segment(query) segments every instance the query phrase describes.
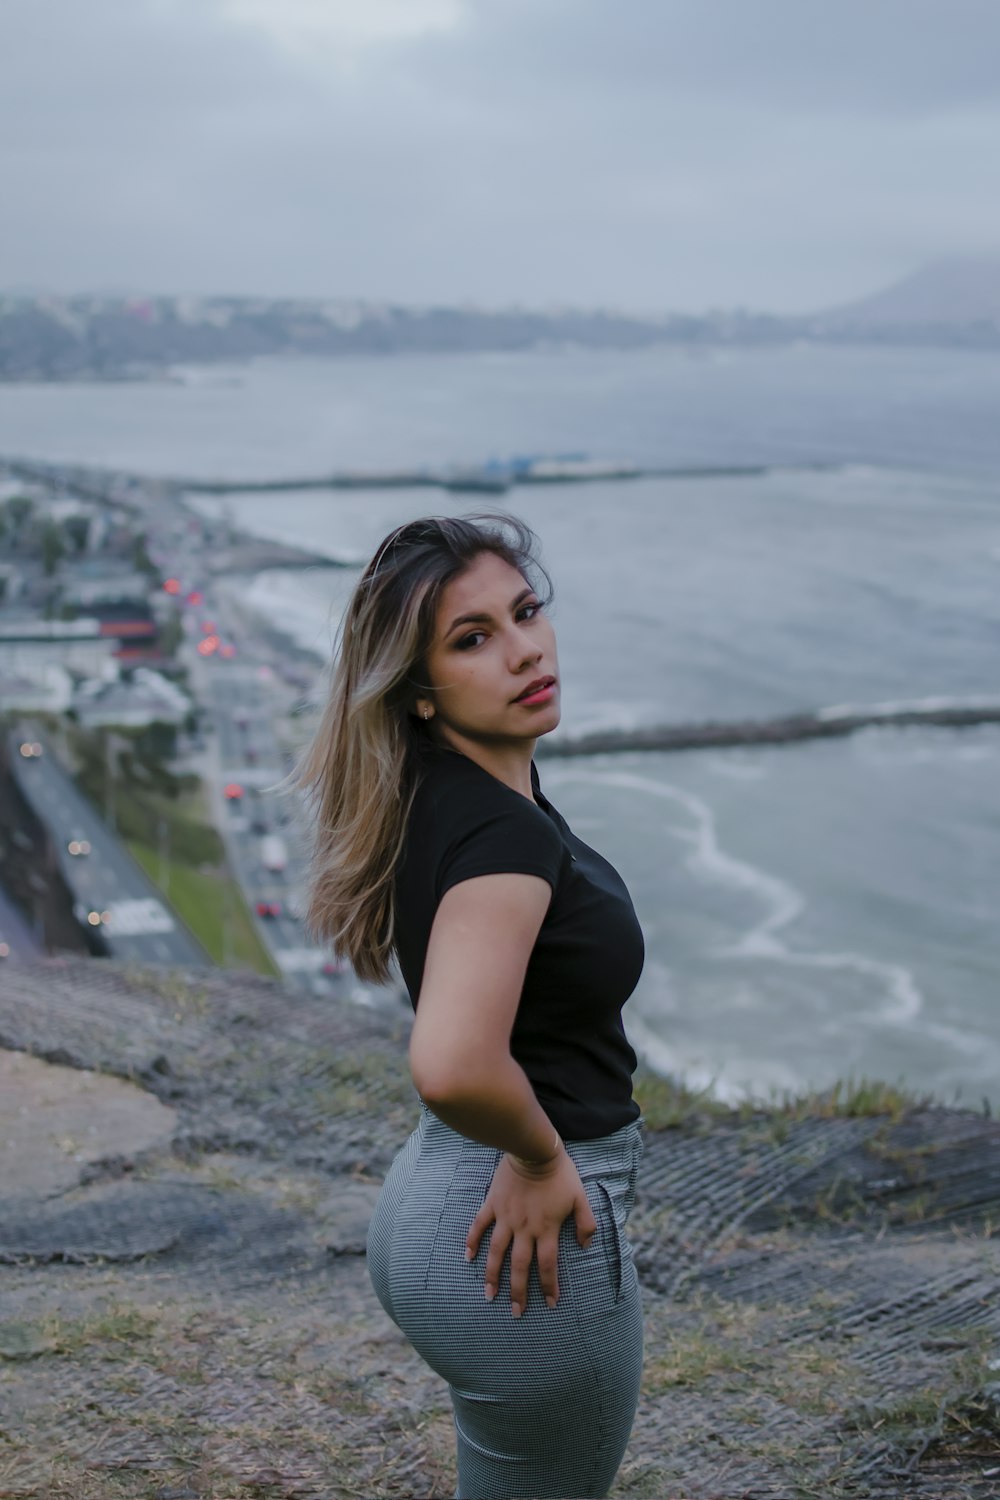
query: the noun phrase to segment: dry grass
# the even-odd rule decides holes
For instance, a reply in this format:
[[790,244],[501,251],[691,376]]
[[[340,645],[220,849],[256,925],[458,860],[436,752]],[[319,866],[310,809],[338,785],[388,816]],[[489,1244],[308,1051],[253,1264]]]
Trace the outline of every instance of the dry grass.
[[711,1085],[696,1091],[674,1080],[640,1070],[635,1078],[635,1095],[649,1128],[659,1130],[727,1119],[743,1123],[758,1118],[776,1142],[785,1139],[792,1122],[805,1119],[863,1118],[883,1117],[896,1124],[911,1112],[931,1106],[931,1096],[907,1090],[904,1085],[854,1077],[838,1080],[827,1088],[802,1092],[775,1092],[764,1098],[749,1098],[734,1106],[718,1101]]

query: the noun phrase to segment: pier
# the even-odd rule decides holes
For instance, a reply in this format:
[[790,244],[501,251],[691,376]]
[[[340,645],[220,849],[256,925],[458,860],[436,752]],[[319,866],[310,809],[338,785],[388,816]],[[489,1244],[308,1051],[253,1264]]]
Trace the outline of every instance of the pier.
[[40,483],[95,501],[137,508],[137,495],[168,492],[178,499],[184,495],[232,496],[295,491],[344,491],[433,489],[456,493],[503,494],[514,488],[570,485],[656,478],[673,479],[746,478],[774,472],[829,470],[838,466],[829,463],[650,466],[582,458],[535,458],[382,470],[342,470],[321,474],[230,479],[217,477],[143,475],[74,464],[60,464],[0,455],[0,467],[29,482]]

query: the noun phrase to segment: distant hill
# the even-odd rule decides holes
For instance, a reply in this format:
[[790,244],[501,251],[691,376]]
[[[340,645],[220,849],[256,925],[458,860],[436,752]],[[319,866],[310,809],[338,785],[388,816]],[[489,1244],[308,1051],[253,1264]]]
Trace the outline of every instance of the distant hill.
[[504,309],[405,306],[361,302],[234,297],[191,298],[168,296],[129,299],[80,295],[73,297],[0,297],[0,380],[32,380],[145,378],[168,370],[172,366],[297,353],[320,356],[501,351],[560,346],[630,350],[668,341],[688,343],[774,343],[789,337],[784,319],[745,312],[649,317],[599,309]]
[[0,296],[0,380],[139,379],[161,376],[173,366],[232,361],[277,354],[337,355],[503,351],[558,346],[625,350],[660,344],[755,346],[799,341],[941,345],[1000,349],[1000,254],[996,255],[942,260],[920,268],[884,290],[855,302],[804,316],[781,316],[742,310],[645,316],[600,309],[556,310],[415,307],[361,302],[254,298]]
[[887,328],[946,326],[958,328],[979,324],[992,324],[1000,331],[1000,253],[989,255],[946,258],[926,264],[884,289],[862,299],[824,311],[811,320],[822,325],[841,324]]

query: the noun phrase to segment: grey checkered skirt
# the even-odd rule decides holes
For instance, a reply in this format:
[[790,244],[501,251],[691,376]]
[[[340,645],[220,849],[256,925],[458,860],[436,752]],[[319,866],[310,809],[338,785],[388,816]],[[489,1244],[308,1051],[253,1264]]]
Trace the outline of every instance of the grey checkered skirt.
[[533,1263],[526,1309],[520,1320],[511,1316],[508,1256],[495,1301],[485,1301],[483,1285],[489,1230],[473,1263],[464,1260],[467,1230],[483,1202],[501,1153],[457,1134],[423,1106],[420,1123],[396,1157],[380,1193],[368,1234],[368,1263],[372,1282],[384,1309],[431,1368],[447,1380],[454,1409],[460,1498],[606,1496],[623,1456],[637,1405],[642,1362],[642,1317],[640,1291],[626,1229],[643,1142],[638,1122],[599,1139],[566,1143],[582,1180],[599,1228],[586,1250],[578,1246],[572,1217],[562,1227],[559,1245],[559,1303],[549,1310]]

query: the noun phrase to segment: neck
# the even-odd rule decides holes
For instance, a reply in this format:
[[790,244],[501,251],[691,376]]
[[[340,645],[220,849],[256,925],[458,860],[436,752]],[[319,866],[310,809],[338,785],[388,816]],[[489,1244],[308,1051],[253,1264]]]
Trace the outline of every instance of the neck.
[[507,786],[530,800],[535,800],[531,779],[531,766],[537,740],[499,741],[472,740],[450,729],[442,728],[436,737],[439,744],[464,755]]

